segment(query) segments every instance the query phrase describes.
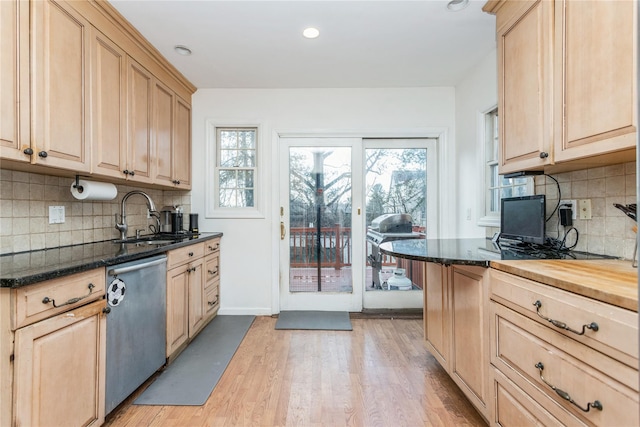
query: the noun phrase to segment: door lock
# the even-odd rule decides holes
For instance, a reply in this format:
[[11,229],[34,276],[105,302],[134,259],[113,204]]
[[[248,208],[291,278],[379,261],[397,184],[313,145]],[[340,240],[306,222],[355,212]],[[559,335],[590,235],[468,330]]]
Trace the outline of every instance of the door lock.
[[285,239],[286,231],[285,227],[284,222],[281,221],[280,226],[280,230],[281,240],[283,240]]

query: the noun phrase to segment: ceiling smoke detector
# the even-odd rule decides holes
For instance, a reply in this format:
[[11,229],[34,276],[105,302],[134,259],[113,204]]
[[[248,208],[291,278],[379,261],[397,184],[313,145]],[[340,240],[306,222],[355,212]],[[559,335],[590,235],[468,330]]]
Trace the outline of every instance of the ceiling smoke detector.
[[176,45],[175,47],[174,45],[174,50],[179,54],[184,56],[188,56],[192,54],[192,50],[187,47],[183,45]]
[[451,11],[459,11],[464,9],[468,6],[469,2],[469,0],[452,0],[447,4],[447,8]]

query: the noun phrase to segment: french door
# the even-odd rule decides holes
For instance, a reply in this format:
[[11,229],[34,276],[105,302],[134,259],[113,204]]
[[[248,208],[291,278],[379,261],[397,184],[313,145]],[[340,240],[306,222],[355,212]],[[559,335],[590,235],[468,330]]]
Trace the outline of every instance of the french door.
[[353,172],[361,169],[360,162],[360,138],[280,138],[280,177],[280,310],[319,310],[362,311],[362,287],[358,285],[363,264],[362,245],[353,243],[362,241],[362,208],[352,202],[361,199],[358,189],[362,187],[360,174]]
[[[420,272],[402,260],[386,257],[384,271],[373,272],[367,260],[366,228],[376,216],[389,213],[408,213],[412,214],[414,229],[424,237],[437,237],[437,184],[436,139],[418,139],[305,138],[280,137],[280,188],[279,192],[280,238],[280,282],[279,286],[280,310],[337,310],[360,311],[364,308],[422,308],[422,283]],[[370,287],[372,274],[388,275],[402,266],[414,283],[411,290],[395,290],[390,285],[378,290]]]

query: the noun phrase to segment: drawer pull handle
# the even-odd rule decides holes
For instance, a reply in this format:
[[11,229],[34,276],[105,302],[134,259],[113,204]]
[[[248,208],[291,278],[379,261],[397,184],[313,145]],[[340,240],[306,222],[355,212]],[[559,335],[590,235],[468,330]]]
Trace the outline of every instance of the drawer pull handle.
[[69,300],[62,304],[58,305],[56,305],[55,300],[48,297],[44,297],[42,301],[43,304],[47,304],[51,302],[54,308],[62,307],[62,306],[74,304],[90,295],[95,286],[91,283],[88,284],[89,293],[81,297],[77,297],[69,299]]
[[211,251],[215,251],[219,249],[219,243],[218,243],[214,246],[208,245],[209,250]]
[[551,384],[544,378],[542,374],[544,367],[543,362],[538,362],[535,366],[539,371],[539,375],[541,380],[561,397],[565,400],[574,405],[580,409],[584,412],[589,412],[590,408],[594,408],[601,411],[603,410],[603,406],[600,401],[596,400],[587,403],[586,409],[582,407],[572,399],[570,395],[566,392],[562,390],[557,388]]
[[211,306],[213,306],[217,304],[218,302],[218,298],[217,298],[218,296],[216,295],[216,299],[213,301],[208,301],[208,305]]
[[216,270],[208,270],[208,272],[210,275],[214,275],[218,273],[218,272],[217,268]]
[[599,330],[599,327],[597,323],[593,322],[586,324],[582,326],[582,330],[581,332],[568,327],[566,323],[546,317],[539,312],[539,310],[542,306],[542,303],[538,300],[532,304],[536,307],[536,311],[539,317],[551,323],[558,328],[566,330],[574,333],[578,335],[584,335],[587,329],[593,330],[595,332]]

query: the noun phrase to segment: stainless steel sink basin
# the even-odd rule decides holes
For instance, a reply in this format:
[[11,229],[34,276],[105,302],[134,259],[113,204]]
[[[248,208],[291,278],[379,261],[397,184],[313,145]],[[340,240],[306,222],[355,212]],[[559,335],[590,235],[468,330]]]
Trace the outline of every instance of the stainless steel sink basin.
[[174,243],[176,239],[159,238],[155,236],[143,236],[139,238],[132,237],[123,240],[121,239],[117,239],[112,241],[113,243],[120,244],[126,244],[149,245],[158,245]]

